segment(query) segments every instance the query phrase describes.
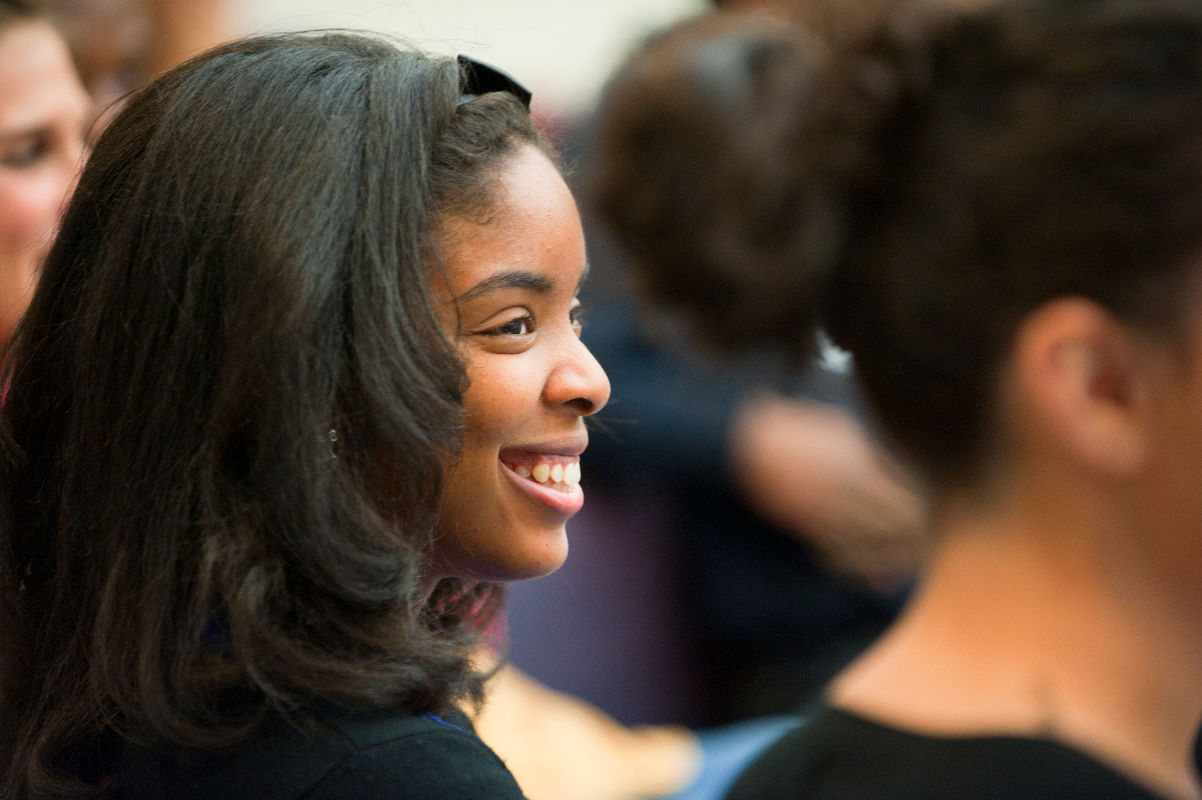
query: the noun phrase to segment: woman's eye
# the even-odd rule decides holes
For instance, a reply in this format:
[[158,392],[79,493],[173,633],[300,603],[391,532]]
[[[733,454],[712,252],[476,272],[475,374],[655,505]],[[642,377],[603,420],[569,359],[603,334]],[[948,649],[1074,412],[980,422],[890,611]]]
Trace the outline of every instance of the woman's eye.
[[569,314],[572,327],[578,335],[583,331],[587,308],[582,304],[578,304],[570,310]]
[[19,169],[32,166],[39,162],[48,152],[48,144],[42,136],[23,140],[5,149],[0,156],[0,164],[9,168]]
[[515,319],[488,332],[489,335],[502,336],[520,336],[527,335],[533,332],[533,319],[529,314]]

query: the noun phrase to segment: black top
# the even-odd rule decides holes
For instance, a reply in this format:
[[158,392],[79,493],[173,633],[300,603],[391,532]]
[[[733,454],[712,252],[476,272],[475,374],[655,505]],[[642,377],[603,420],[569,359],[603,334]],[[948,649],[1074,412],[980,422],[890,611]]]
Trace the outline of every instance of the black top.
[[828,706],[821,706],[805,724],[787,734],[751,765],[727,795],[726,800],[939,800],[1045,800],[1069,798],[1096,800],[1157,800],[1157,796],[1083,753],[1047,739],[1000,736],[930,736],[907,733]]
[[417,717],[379,711],[353,711],[331,707],[316,710],[317,724],[305,729],[277,717],[246,744],[218,752],[202,752],[170,746],[145,747],[126,745],[117,769],[118,797],[133,800],[228,800],[282,800],[299,797],[308,800],[430,800],[437,797],[458,800],[525,800],[521,791],[502,761],[476,736],[463,715]]

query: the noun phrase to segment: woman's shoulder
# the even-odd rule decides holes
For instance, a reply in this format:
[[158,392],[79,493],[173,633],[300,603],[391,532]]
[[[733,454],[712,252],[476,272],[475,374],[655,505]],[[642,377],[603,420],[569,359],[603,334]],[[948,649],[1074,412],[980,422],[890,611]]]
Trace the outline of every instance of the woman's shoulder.
[[795,800],[848,800],[869,797],[885,800],[974,797],[983,800],[1037,800],[1049,797],[1105,797],[1114,800],[1156,800],[1156,796],[1093,758],[1052,740],[1004,735],[958,736],[923,735],[883,724],[843,710],[821,704],[803,724],[783,737],[744,772],[725,800]]
[[353,797],[357,799],[422,800],[434,797],[448,797],[487,800],[519,800],[524,797],[514,778],[499,757],[478,738],[464,715],[450,712],[442,716],[362,719],[340,723],[340,731],[352,744],[354,752],[334,768],[305,796],[307,800],[320,800]]
[[465,716],[457,713],[419,716],[380,711],[349,710],[320,705],[306,722],[275,717],[245,744],[218,752],[205,752],[165,746],[152,747],[126,746],[118,768],[119,797],[135,800],[163,800],[244,797],[361,800],[416,800],[442,796],[478,800],[522,800],[523,795],[505,765],[475,734]]

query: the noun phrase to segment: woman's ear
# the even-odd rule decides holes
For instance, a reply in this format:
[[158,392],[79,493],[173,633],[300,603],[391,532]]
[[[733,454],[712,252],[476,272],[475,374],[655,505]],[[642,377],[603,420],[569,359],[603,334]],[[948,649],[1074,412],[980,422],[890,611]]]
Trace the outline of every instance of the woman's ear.
[[1147,461],[1150,444],[1150,372],[1142,357],[1148,355],[1131,329],[1097,303],[1082,298],[1068,297],[1048,302],[1028,315],[1018,329],[1013,352],[1015,398],[1028,435],[1049,444],[1063,461],[1103,478],[1120,479],[1137,473]]

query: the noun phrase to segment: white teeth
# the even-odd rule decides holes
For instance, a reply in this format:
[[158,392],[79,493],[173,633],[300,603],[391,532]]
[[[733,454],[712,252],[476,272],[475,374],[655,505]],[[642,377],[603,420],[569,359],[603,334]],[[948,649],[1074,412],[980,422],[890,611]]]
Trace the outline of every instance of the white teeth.
[[522,465],[514,466],[514,472],[520,477],[533,480],[541,484],[561,484],[571,487],[578,485],[581,478],[581,470],[579,462],[559,463],[542,462],[531,468]]

